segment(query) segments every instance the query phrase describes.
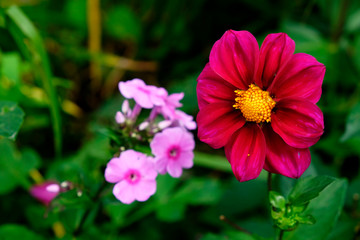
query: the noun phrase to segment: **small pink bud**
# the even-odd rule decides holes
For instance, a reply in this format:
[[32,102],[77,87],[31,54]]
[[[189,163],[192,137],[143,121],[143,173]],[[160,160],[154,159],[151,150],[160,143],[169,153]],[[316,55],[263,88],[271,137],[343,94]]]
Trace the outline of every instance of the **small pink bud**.
[[124,100],[123,104],[122,105],[122,112],[127,116],[129,116],[128,112],[130,109],[128,100]]
[[139,126],[139,130],[142,131],[146,129],[149,125],[149,122],[145,121],[146,122],[142,122]]
[[45,205],[48,206],[53,199],[61,192],[61,188],[59,183],[54,181],[47,181],[45,182],[40,184],[34,185],[30,188],[30,193],[32,196],[33,197]]
[[116,113],[115,119],[118,124],[121,124],[125,122],[125,117],[123,113],[119,111]]

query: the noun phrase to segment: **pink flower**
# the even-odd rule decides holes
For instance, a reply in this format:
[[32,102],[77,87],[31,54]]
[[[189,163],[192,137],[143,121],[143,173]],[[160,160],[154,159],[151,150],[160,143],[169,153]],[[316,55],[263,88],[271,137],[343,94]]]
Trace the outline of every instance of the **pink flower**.
[[145,201],[156,192],[156,181],[157,173],[154,167],[152,160],[144,154],[133,150],[127,150],[122,152],[118,158],[111,159],[106,168],[105,173],[105,180],[111,183],[116,183],[113,189],[113,193],[117,199],[126,204],[129,204],[136,200],[139,201]]
[[143,108],[149,109],[155,106],[159,106],[164,104],[164,99],[167,95],[167,91],[163,88],[159,88],[151,85],[146,85],[143,80],[139,79],[134,79],[129,81],[119,83],[119,89],[122,95],[126,98],[135,100],[135,102]]
[[170,95],[166,98],[164,100],[164,105],[160,107],[160,111],[166,120],[170,120],[172,122],[171,126],[175,127],[180,126],[185,128],[189,130],[193,130],[196,129],[196,124],[192,116],[188,115],[182,111],[177,109],[177,108],[183,106],[180,102],[180,100],[184,97],[184,93],[176,93]]
[[198,129],[198,135],[200,139],[214,148],[225,147],[225,152],[236,178],[240,181],[246,181],[256,178],[263,168],[270,172],[284,175],[288,177],[299,178],[308,167],[311,160],[309,147],[315,144],[323,133],[324,125],[322,112],[316,105],[321,95],[321,88],[326,67],[313,57],[303,53],[294,54],[295,42],[284,33],[271,34],[266,37],[260,49],[254,36],[246,31],[237,31],[229,30],[214,45],[211,51],[209,61],[198,78],[197,92],[200,111],[197,117]]
[[168,128],[159,133],[156,134],[150,145],[152,150],[152,152],[155,156],[155,166],[158,171],[162,174],[168,172],[171,176],[176,178],[182,176],[182,168],[191,168],[193,165],[193,160],[194,156],[193,151],[195,144],[192,134],[188,132],[182,128],[177,127],[175,128]]
[[61,188],[58,182],[52,181],[47,181],[45,182],[40,184],[34,185],[30,188],[30,193],[32,196],[33,197],[45,205],[48,206],[55,197],[61,192]]

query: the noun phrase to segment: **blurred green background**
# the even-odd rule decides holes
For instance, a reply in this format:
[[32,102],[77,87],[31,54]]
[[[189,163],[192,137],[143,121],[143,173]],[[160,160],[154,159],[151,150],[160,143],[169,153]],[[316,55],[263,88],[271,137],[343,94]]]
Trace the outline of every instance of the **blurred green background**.
[[[13,237],[20,232],[24,239],[56,239],[53,230],[59,222],[64,226],[65,238],[104,239],[206,239],[223,239],[206,233],[210,232],[220,234],[233,228],[220,220],[218,215],[223,214],[250,231],[264,237],[272,237],[273,231],[267,208],[266,175],[262,174],[257,180],[239,184],[234,178],[221,150],[214,150],[197,140],[195,167],[187,171],[180,180],[160,175],[157,194],[148,202],[125,206],[116,201],[112,195],[110,184],[105,195],[96,194],[103,180],[103,170],[111,155],[108,137],[104,128],[114,125],[114,113],[121,108],[122,99],[117,88],[118,82],[140,77],[148,84],[165,87],[170,93],[185,92],[182,110],[195,116],[198,110],[196,96],[196,79],[207,62],[212,45],[229,29],[250,31],[260,44],[268,33],[286,32],[296,42],[296,51],[311,54],[326,66],[322,98],[318,104],[325,115],[325,133],[319,142],[311,148],[313,162],[305,175],[323,174],[347,179],[350,183],[346,193],[345,206],[333,231],[327,230],[326,239],[359,239],[360,217],[359,199],[360,183],[360,1],[354,0],[222,0],[167,0],[61,0],[0,0],[0,99],[17,103],[25,113],[24,121],[15,141],[0,140],[0,225],[0,233]],[[74,199],[71,192],[59,200],[52,209],[46,209],[29,196],[26,190],[33,182],[33,169],[37,169],[47,179],[74,181],[84,193],[83,197]],[[283,193],[295,181],[276,175],[275,182]],[[334,226],[335,220],[327,224]]]

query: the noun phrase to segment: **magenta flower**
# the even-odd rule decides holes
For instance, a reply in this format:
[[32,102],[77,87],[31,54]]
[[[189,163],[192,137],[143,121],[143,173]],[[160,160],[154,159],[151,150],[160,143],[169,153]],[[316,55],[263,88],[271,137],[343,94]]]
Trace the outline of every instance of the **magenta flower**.
[[193,165],[193,160],[194,156],[193,151],[195,144],[192,134],[188,132],[184,129],[179,127],[173,128],[168,128],[159,133],[156,134],[150,145],[152,152],[155,157],[155,166],[159,173],[164,174],[167,172],[173,177],[176,178],[181,177],[183,168],[191,168]]
[[139,201],[145,201],[156,192],[156,180],[157,174],[152,160],[144,154],[133,150],[127,150],[122,152],[118,158],[111,159],[106,168],[105,173],[105,180],[111,183],[116,183],[113,189],[113,193],[116,198],[125,204],[129,204],[136,200]]
[[167,91],[163,88],[159,88],[151,85],[146,85],[143,80],[139,79],[135,79],[128,81],[119,83],[119,89],[121,93],[125,98],[130,99],[134,99],[137,104],[144,108],[148,109],[152,108],[156,106],[164,105],[164,98],[168,95]]
[[30,188],[30,195],[45,205],[48,206],[55,197],[61,192],[61,188],[59,183],[55,181],[47,181],[45,182],[40,184],[34,185]]
[[323,133],[324,125],[322,112],[316,105],[321,95],[321,88],[326,67],[313,57],[303,53],[294,54],[295,42],[284,33],[271,34],[266,37],[260,49],[254,36],[246,31],[237,31],[229,30],[214,45],[211,51],[209,62],[198,78],[197,92],[200,111],[197,117],[198,129],[198,135],[200,139],[214,148],[225,147],[225,154],[231,165],[236,178],[240,181],[246,181],[256,178],[263,168],[270,172],[284,175],[293,178],[299,178],[308,167],[311,160],[309,148],[318,141]]

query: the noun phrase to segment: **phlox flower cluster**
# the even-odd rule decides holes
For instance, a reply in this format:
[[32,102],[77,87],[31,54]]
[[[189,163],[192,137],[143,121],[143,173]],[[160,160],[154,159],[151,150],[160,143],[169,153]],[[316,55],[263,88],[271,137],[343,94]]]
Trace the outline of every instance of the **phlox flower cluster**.
[[[150,144],[152,155],[150,156],[127,147],[121,146],[119,157],[115,157],[110,160],[105,170],[105,180],[111,183],[115,183],[113,193],[116,198],[125,204],[129,204],[135,201],[145,201],[156,192],[156,178],[159,173],[164,174],[168,173],[172,177],[177,178],[181,176],[184,168],[191,168],[193,164],[195,142],[193,135],[188,131],[196,129],[196,124],[191,116],[178,109],[183,105],[179,102],[185,95],[182,93],[169,94],[164,88],[148,85],[141,79],[135,79],[128,81],[119,83],[119,87],[120,93],[127,99],[123,102],[121,110],[116,113],[115,120],[121,130],[122,134],[140,144]],[[148,115],[145,119],[140,121],[139,114],[144,111],[148,111]],[[134,106],[130,107],[132,99],[134,102]]]

